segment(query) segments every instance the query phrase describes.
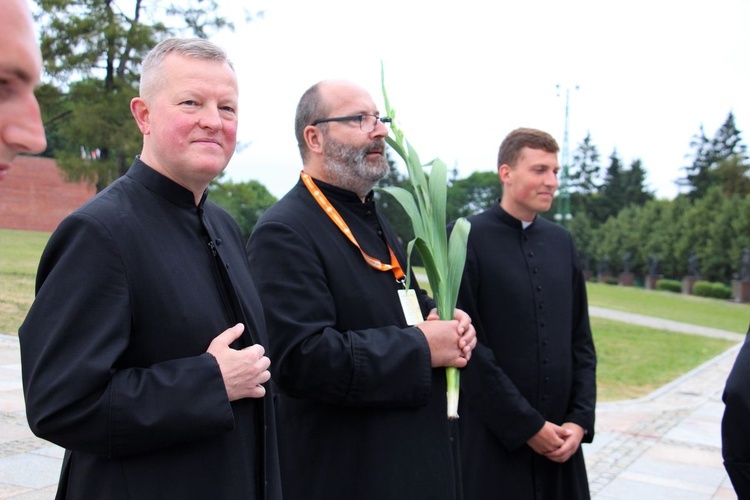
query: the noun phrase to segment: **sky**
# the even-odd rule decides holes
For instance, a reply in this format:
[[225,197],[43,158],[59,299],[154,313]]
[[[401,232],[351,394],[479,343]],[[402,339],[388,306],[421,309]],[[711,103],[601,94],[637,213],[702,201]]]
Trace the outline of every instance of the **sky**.
[[442,1],[388,0],[361,2],[350,0],[256,0],[242,3],[265,14],[246,24],[236,2],[220,0],[221,11],[236,21],[235,32],[223,32],[211,38],[228,51],[237,72],[240,90],[239,133],[240,147],[227,168],[225,179],[239,182],[257,179],[279,198],[296,183],[302,166],[294,136],[294,114],[299,97],[311,85],[323,79],[344,78],[367,88],[385,115],[380,82],[382,61],[388,96],[401,129],[425,163],[437,157],[458,170],[459,179],[478,171],[495,171],[498,146],[506,134],[519,126],[547,130],[564,147],[567,100],[568,148],[571,156],[588,132],[598,149],[605,169],[614,150],[626,166],[639,158],[647,172],[647,186],[660,198],[673,198],[679,191],[675,183],[691,160],[691,140],[702,126],[711,138],[731,111],[747,145],[750,124],[750,2],[743,0],[682,1],[634,0],[627,2],[588,0],[491,1],[483,0]]

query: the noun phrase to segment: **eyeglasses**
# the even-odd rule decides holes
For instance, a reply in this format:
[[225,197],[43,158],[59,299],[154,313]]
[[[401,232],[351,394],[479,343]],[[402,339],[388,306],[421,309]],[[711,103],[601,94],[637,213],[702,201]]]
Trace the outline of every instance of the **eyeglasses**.
[[380,117],[376,115],[366,114],[362,114],[360,115],[328,118],[317,120],[311,123],[312,126],[328,122],[335,122],[358,121],[360,128],[363,132],[369,133],[375,130],[378,120],[384,124],[388,124],[392,122],[392,118],[388,117]]

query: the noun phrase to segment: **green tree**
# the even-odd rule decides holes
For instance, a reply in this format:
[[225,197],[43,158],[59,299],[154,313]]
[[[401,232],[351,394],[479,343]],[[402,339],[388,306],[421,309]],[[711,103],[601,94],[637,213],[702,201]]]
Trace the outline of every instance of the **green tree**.
[[601,172],[600,155],[596,146],[593,142],[589,131],[586,136],[578,146],[573,155],[573,159],[570,168],[570,188],[572,192],[583,194],[593,194],[599,189]]
[[608,218],[616,215],[620,210],[626,206],[626,183],[627,179],[623,171],[623,165],[615,149],[609,157],[610,163],[606,170],[603,183],[599,191],[601,195],[598,199],[595,205],[594,214],[595,218],[601,223],[605,222]]
[[[742,142],[741,133],[736,126],[733,113],[730,112],[712,140],[707,137],[702,124],[698,134],[694,136],[690,146],[694,149],[692,165],[683,168],[686,172],[685,178],[679,182],[690,188],[689,195],[693,201],[703,197],[712,186],[723,184],[722,176],[717,171],[721,163],[735,156],[739,165],[743,164],[747,158],[746,145]],[[725,169],[724,175],[730,175]]]
[[133,156],[140,151],[139,131],[129,112],[129,100],[137,94],[140,64],[147,51],[160,40],[171,35],[185,33],[203,38],[211,31],[234,26],[218,14],[217,0],[182,0],[179,4],[156,0],[151,2],[115,0],[35,0],[42,11],[37,17],[41,30],[41,47],[46,73],[51,79],[50,84],[58,90],[57,96],[47,88],[41,101],[51,149],[47,154],[56,158],[61,169],[73,180],[84,180],[94,183],[100,190],[125,172]]
[[648,201],[654,198],[653,193],[648,190],[646,184],[646,171],[642,168],[642,163],[640,159],[636,159],[631,164],[630,169],[623,171],[623,187],[624,191],[623,196],[625,205],[635,205],[642,206]]
[[593,224],[599,224],[596,215],[596,208],[600,198],[597,194],[600,187],[601,168],[599,152],[591,137],[590,131],[577,148],[573,155],[570,171],[571,211],[574,217],[584,212]]
[[726,195],[735,195],[744,196],[750,193],[750,165],[746,162],[741,155],[735,154],[718,162],[715,168],[714,173],[716,179],[721,187],[722,192]]
[[453,221],[461,217],[466,217],[483,211],[494,205],[501,195],[502,189],[497,172],[493,171],[474,172],[464,179],[455,179],[449,187],[447,197],[447,221]]
[[[643,261],[647,266],[649,258],[656,257],[659,262],[659,273],[669,275],[671,269],[674,252],[674,215],[673,208],[675,203],[669,200],[652,200],[641,206],[638,212],[638,218],[639,222],[633,230],[640,247],[639,252]],[[643,271],[649,271],[646,266]]]
[[732,270],[732,277],[739,273],[741,269],[740,263],[742,255],[743,249],[750,248],[750,194],[747,194],[742,197],[733,201],[729,208],[734,214],[729,223],[731,230],[734,235],[730,245],[729,254],[729,258],[733,265]]
[[590,218],[584,211],[575,214],[567,226],[572,235],[579,255],[582,267],[586,271],[593,271],[593,259],[596,252],[596,239],[594,226]]
[[222,207],[230,213],[238,223],[242,231],[244,240],[246,241],[258,220],[267,209],[277,201],[264,185],[254,180],[239,183],[231,182],[221,182],[221,179],[216,179],[209,185],[209,199]]
[[597,260],[606,259],[610,262],[610,272],[617,273],[624,271],[624,255],[628,253],[631,266],[630,271],[639,274],[643,274],[645,259],[641,244],[636,234],[636,229],[641,222],[639,217],[640,207],[630,206],[622,210],[615,216],[608,218],[606,222],[599,227],[596,233],[599,240],[598,248],[596,252]]

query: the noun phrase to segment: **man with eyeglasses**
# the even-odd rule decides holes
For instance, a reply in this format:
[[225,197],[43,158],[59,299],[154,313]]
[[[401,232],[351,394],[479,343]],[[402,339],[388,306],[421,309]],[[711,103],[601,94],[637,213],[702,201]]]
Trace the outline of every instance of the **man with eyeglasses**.
[[284,496],[288,499],[453,499],[460,496],[451,425],[446,415],[445,366],[465,367],[477,338],[467,315],[458,310],[454,321],[439,321],[431,310],[433,303],[415,284],[409,294],[404,289],[405,255],[387,221],[378,213],[371,189],[389,170],[385,146],[388,118],[380,116],[373,100],[364,89],[346,81],[323,81],[306,90],[298,105],[295,128],[304,167],[298,185],[264,214],[248,241],[248,252],[254,280],[260,294],[269,331],[275,332],[269,340],[270,355],[274,360],[273,378],[278,386],[280,455]]

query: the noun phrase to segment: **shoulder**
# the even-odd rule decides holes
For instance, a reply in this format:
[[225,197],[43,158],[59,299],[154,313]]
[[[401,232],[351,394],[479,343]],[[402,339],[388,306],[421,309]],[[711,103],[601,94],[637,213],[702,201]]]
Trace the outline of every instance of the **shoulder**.
[[303,186],[297,185],[264,212],[256,225],[256,230],[263,227],[264,225],[278,223],[294,227],[303,227],[309,224],[318,212],[322,214],[316,202]]
[[534,223],[535,229],[547,237],[553,237],[557,239],[572,241],[572,235],[567,228],[557,223],[538,215]]

